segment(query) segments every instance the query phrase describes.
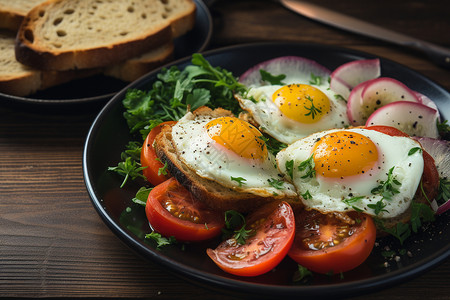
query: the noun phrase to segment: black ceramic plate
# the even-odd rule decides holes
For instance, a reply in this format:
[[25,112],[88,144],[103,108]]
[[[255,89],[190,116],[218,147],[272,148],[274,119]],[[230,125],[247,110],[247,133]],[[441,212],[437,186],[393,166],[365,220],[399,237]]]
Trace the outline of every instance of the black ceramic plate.
[[[14,104],[21,103],[57,106],[90,103],[105,102],[110,99],[116,93],[125,87],[128,83],[109,77],[101,75],[97,75],[91,77],[77,80],[41,91],[26,97],[21,97],[0,93],[0,99],[3,99]],[[194,0],[197,6],[195,26],[191,31],[175,40],[175,51],[174,56],[175,60],[182,58],[196,52],[201,52],[207,47],[210,41],[212,33],[212,19],[209,11],[205,4],[200,0]]]
[[[131,248],[146,258],[155,262],[190,281],[209,287],[219,288],[224,291],[263,297],[301,296],[349,296],[369,292],[394,285],[420,274],[446,259],[450,253],[450,216],[448,212],[438,217],[434,223],[401,246],[389,238],[382,239],[367,261],[355,270],[345,273],[343,279],[339,276],[315,276],[308,284],[300,285],[293,283],[292,278],[297,265],[287,257],[273,272],[254,278],[243,278],[229,275],[221,271],[205,254],[205,247],[215,247],[219,241],[199,244],[188,244],[182,252],[180,246],[173,245],[165,247],[162,251],[156,250],[155,245],[143,239],[143,235],[150,232],[143,208],[131,202],[139,186],[129,185],[122,189],[118,188],[122,179],[107,170],[108,166],[116,165],[126,144],[131,138],[125,121],[122,116],[123,111],[122,102],[126,91],[122,90],[102,110],[92,125],[86,141],[83,162],[83,168],[86,184],[94,206],[103,220],[115,234]],[[343,63],[357,59],[374,57],[370,55],[345,49],[318,45],[286,43],[244,45],[210,51],[203,54],[213,66],[220,66],[231,71],[237,76],[250,67],[264,60],[285,55],[303,56],[317,61],[332,70]],[[450,94],[444,89],[423,76],[403,66],[381,58],[382,74],[399,79],[407,85],[428,96],[436,102],[445,118],[450,119]],[[400,255],[400,261],[386,259],[381,254],[385,249],[385,244],[395,251],[406,249],[413,255]],[[134,88],[147,89],[155,79],[156,71],[129,86]],[[174,63],[182,68],[191,62],[188,58]]]

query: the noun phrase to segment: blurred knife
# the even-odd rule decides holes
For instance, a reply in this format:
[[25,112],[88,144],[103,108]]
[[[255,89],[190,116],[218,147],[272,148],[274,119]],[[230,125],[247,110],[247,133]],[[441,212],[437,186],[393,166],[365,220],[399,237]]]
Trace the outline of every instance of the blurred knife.
[[283,6],[297,13],[317,21],[349,31],[389,42],[419,50],[423,52],[435,63],[443,67],[450,69],[450,50],[440,46],[383,28],[355,18],[341,14],[313,4],[301,1],[293,0],[279,0]]

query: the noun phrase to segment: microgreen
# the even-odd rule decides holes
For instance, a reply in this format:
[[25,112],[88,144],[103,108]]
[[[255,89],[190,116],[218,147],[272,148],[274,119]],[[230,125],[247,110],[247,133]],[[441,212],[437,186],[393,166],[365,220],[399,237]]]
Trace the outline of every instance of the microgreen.
[[320,85],[322,81],[322,77],[320,76],[316,76],[315,74],[311,73],[311,78],[309,82],[312,85]]
[[228,238],[231,237],[235,239],[237,243],[241,244],[245,244],[245,242],[248,238],[254,234],[253,230],[245,230],[246,224],[245,217],[240,213],[236,211],[232,210],[225,211],[225,225],[222,231],[224,234],[224,238]]
[[231,176],[231,180],[234,181],[236,181],[238,184],[240,188],[243,184],[247,184],[244,182],[247,181],[245,178],[241,177],[235,177]]
[[176,239],[172,236],[168,238],[167,237],[163,237],[162,235],[154,231],[150,233],[145,235],[145,238],[148,239],[155,241],[157,244],[157,249],[160,249],[160,247],[176,243]]
[[351,207],[356,211],[361,212],[362,210],[353,204],[359,201],[365,197],[363,196],[356,196],[358,197],[354,197],[343,199],[342,201],[347,205]]
[[440,178],[439,182],[439,186],[438,195],[436,198],[437,203],[440,205],[444,204],[449,198],[450,200],[450,180],[446,178]]
[[159,158],[156,158],[156,160],[162,163],[163,163],[163,167],[159,168],[158,170],[158,174],[159,176],[163,175],[167,175],[168,174],[167,170],[168,166],[167,160],[166,162],[162,162]]
[[284,188],[284,181],[273,178],[269,178],[271,179],[268,179],[269,184],[273,187],[280,190]]
[[301,195],[305,200],[312,199],[312,197],[308,189],[305,193],[301,194]]
[[306,171],[305,175],[301,176],[302,179],[309,178],[313,178],[315,175],[314,164],[313,157],[313,153],[308,159],[300,163],[299,167],[298,165],[298,169],[301,173],[302,172]]
[[141,167],[139,163],[138,163],[130,157],[126,157],[125,161],[119,162],[117,166],[115,167],[109,167],[108,170],[117,172],[119,174],[125,177],[120,187],[122,188],[130,177],[133,180],[139,177],[144,178],[145,178],[143,174],[140,172],[146,167]]
[[309,112],[304,115],[306,116],[311,116],[312,119],[314,119],[316,115],[316,114],[321,113],[321,110],[315,107],[313,101],[313,100],[309,95],[304,97],[311,102],[311,106],[310,107],[304,106],[305,109],[309,111]]
[[303,266],[299,264],[298,263],[298,267],[294,274],[292,281],[297,283],[301,282],[304,282],[308,280],[309,278],[313,277],[313,273],[310,270]]
[[286,78],[286,75],[282,74],[276,76],[262,69],[258,70],[260,71],[261,79],[271,84],[272,85],[286,85],[281,81]]
[[420,147],[413,147],[415,148],[411,148],[408,153],[408,156],[410,156],[416,153],[417,152],[421,152],[422,150],[422,148]]
[[287,174],[289,175],[292,180],[293,178],[294,161],[295,160],[290,160],[285,162],[285,166]]
[[268,151],[269,151],[274,155],[276,155],[278,152],[287,147],[287,145],[281,142],[270,136],[266,135],[263,135],[259,136],[259,138],[264,141]]
[[400,193],[396,186],[401,186],[401,183],[397,180],[393,174],[394,167],[392,167],[388,172],[387,177],[388,177],[386,181],[381,181],[380,184],[371,191],[372,194],[379,195],[383,196],[383,199],[390,200],[391,200],[394,195]]

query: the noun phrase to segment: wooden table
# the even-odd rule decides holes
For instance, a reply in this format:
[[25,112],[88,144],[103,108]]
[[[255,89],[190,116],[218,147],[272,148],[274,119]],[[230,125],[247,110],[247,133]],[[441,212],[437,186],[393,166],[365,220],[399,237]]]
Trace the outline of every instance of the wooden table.
[[[193,285],[173,275],[136,255],[106,227],[91,205],[83,180],[81,159],[84,143],[89,127],[100,108],[87,106],[71,109],[71,113],[54,111],[46,112],[23,106],[0,105],[0,297],[80,297],[181,299],[231,299],[231,297]],[[245,0],[241,1],[217,1],[211,9],[215,24],[211,48],[241,43],[265,41],[297,41],[336,45],[363,51],[396,61],[422,73],[450,91],[450,72],[435,66],[421,55],[389,44],[338,30],[307,19],[289,11],[272,1]],[[383,0],[371,1],[349,0],[338,1],[326,0],[316,0],[314,2],[443,46],[450,47],[450,13],[446,0],[419,1]],[[440,266],[406,283],[355,299],[423,299],[450,299],[450,260]]]

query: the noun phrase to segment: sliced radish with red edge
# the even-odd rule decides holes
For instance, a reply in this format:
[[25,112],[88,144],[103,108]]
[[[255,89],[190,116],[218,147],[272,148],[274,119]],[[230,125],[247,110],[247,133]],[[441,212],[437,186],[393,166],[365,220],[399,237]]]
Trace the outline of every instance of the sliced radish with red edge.
[[414,102],[402,101],[397,101],[383,106],[370,115],[365,125],[367,126],[380,125],[392,126],[412,136],[424,136],[434,138],[438,138],[439,136],[436,123],[438,115],[437,111],[423,104]]

